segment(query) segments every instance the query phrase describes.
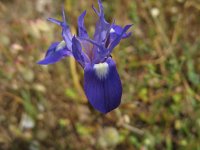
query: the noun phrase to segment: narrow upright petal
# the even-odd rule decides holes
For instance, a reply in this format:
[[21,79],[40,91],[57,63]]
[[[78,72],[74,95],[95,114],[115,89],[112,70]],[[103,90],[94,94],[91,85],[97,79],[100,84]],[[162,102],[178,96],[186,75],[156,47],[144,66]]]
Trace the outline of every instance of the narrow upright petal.
[[89,39],[85,38],[82,39],[85,40],[93,44],[95,49],[97,49],[95,57],[93,61],[94,63],[98,63],[103,61],[104,59],[105,61],[105,58],[109,57],[114,48],[117,46],[123,37],[123,35],[125,35],[128,30],[132,25],[126,25],[122,30],[119,35],[117,33],[114,39],[108,43],[108,46],[104,45],[104,43]]
[[67,48],[70,50],[72,49],[72,35],[68,24],[67,24],[64,10],[63,8],[62,13],[62,21],[59,21],[53,18],[48,18],[48,22],[49,21],[58,25],[62,27],[62,36],[66,43]]
[[[86,11],[85,11],[79,16],[78,21],[78,35],[79,39],[84,38],[89,38],[87,31],[84,24],[84,18],[86,14]],[[84,40],[83,41],[82,39],[81,44],[83,47],[85,52],[89,57],[90,58],[92,59],[93,56],[92,47],[90,43]]]
[[89,59],[88,58],[82,50],[81,44],[80,43],[76,37],[74,36],[72,40],[72,53],[77,62],[79,62],[79,63],[83,68],[85,65],[85,63],[89,62]]
[[106,34],[110,27],[110,25],[105,19],[104,15],[104,11],[103,6],[101,0],[98,0],[99,10],[99,12],[93,7],[94,10],[97,14],[99,18],[99,20],[97,22],[95,31],[94,36],[94,40],[98,42],[100,41],[104,41],[106,37]]
[[84,89],[87,97],[92,106],[99,111],[103,113],[107,113],[114,109],[118,107],[121,101],[122,91],[122,87],[119,75],[118,74],[115,63],[114,62],[111,58],[109,58],[103,63],[101,63],[93,65],[89,64],[85,66],[84,71]]
[[78,21],[78,31],[79,35],[78,33],[79,37],[88,38],[88,34],[84,25],[84,18],[86,14],[86,11],[85,11],[79,16]]

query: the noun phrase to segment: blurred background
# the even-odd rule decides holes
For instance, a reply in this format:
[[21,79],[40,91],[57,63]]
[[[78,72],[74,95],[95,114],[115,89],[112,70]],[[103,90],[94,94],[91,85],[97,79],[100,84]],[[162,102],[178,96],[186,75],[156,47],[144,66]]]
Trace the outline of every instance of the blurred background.
[[106,19],[110,22],[116,18],[116,23],[123,26],[131,23],[135,24],[132,29],[133,34],[129,39],[123,40],[119,46],[114,50],[113,56],[116,61],[123,86],[123,92],[122,103],[119,108],[105,115],[98,112],[89,105],[83,91],[83,71],[77,63],[71,58],[64,59],[54,65],[40,66],[35,63],[43,57],[50,43],[62,40],[60,27],[45,20],[49,17],[61,19],[61,8],[64,4],[68,21],[74,33],[77,29],[77,17],[86,9],[87,13],[85,20],[85,25],[92,37],[97,17],[91,8],[93,3],[97,8],[97,0],[16,0],[0,0],[0,150],[7,150],[101,150],[173,150],[200,150],[200,27],[200,0],[194,0],[111,0],[103,0]]

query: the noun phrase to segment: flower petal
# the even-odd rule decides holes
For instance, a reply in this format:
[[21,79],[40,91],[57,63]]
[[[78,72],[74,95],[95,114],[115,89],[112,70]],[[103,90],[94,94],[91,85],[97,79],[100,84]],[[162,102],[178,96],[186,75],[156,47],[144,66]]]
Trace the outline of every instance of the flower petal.
[[[109,36],[110,35],[108,39],[107,40],[107,44],[106,42],[107,48],[111,42],[112,43],[118,36],[121,36],[119,35],[123,32],[123,28],[121,26],[114,24],[113,24],[111,28],[110,32]],[[122,35],[122,39],[123,39],[127,38],[131,36],[131,32],[127,32],[129,33],[125,33]]]
[[47,20],[60,26],[62,25],[62,22],[53,18],[48,18]]
[[52,55],[50,55],[46,57],[42,60],[38,62],[38,64],[43,65],[53,64],[57,62],[65,56],[67,56],[68,55],[66,51],[65,50],[61,50],[56,52]]
[[67,50],[67,47],[61,44],[63,44],[62,42],[58,43],[60,42],[56,42],[52,44],[51,45],[47,51],[44,59],[38,62],[38,64],[43,65],[51,64],[55,63],[61,59],[66,56],[70,56],[71,55],[71,51]]
[[62,17],[63,21],[62,26],[62,34],[63,38],[65,41],[67,45],[67,48],[71,50],[72,50],[72,35],[69,27],[66,21],[65,12],[64,11],[64,7],[62,10]]
[[[99,10],[99,11],[95,8],[93,6],[93,9],[98,16],[99,18],[96,24],[95,33],[94,32],[94,37],[93,39],[101,45],[101,44],[104,45],[106,40],[107,34],[110,28],[110,24],[106,21],[104,15],[104,11],[103,6],[101,0],[98,0]],[[98,51],[99,51],[97,46],[94,45],[93,50],[92,48],[94,55],[94,57],[99,57],[99,55]]]
[[114,62],[111,58],[108,58],[106,62],[99,64],[95,64],[98,66],[87,65],[84,69],[84,87],[85,93],[89,101],[94,108],[103,113],[107,113],[114,109],[118,107],[121,101],[122,91],[122,87],[121,83],[120,78],[116,69],[116,66]]
[[62,10],[62,21],[59,21],[53,18],[48,18],[48,22],[49,21],[58,25],[62,27],[62,36],[66,43],[67,48],[70,50],[72,49],[72,35],[69,27],[66,21],[65,13],[64,11],[64,7]]
[[[111,36],[114,35],[119,35],[123,32],[123,28],[121,26],[114,24],[113,24],[110,31]],[[131,32],[127,33],[124,33],[122,37],[123,38],[128,38],[131,34]]]
[[63,24],[62,30],[62,34],[63,38],[67,44],[66,45],[69,50],[72,50],[72,36],[69,26],[65,24]]
[[85,41],[83,40],[90,42],[92,45],[93,43],[94,48],[95,46],[97,50],[96,49],[96,54],[92,61],[93,64],[98,63],[99,63],[103,60],[104,60],[105,57],[108,52],[108,48],[107,50],[103,45],[104,44],[100,44],[95,41],[88,38],[81,38],[82,41]]
[[78,36],[79,40],[81,40],[81,45],[83,46],[84,50],[88,56],[92,59],[92,53],[93,55],[92,51],[92,47],[91,44],[87,41],[83,40],[80,39],[83,38],[89,38],[87,31],[84,25],[84,18],[86,14],[86,11],[85,11],[79,16],[78,21]]
[[96,27],[94,35],[94,40],[98,42],[103,41],[105,40],[106,36],[106,34],[109,28],[110,28],[110,24],[106,21],[104,15],[104,11],[103,6],[101,0],[98,0],[99,9],[99,13],[93,6],[93,8],[95,12],[99,17],[99,19],[96,25]]
[[83,68],[85,65],[85,63],[89,62],[89,59],[88,58],[82,50],[81,44],[80,43],[76,37],[74,36],[72,39],[72,53],[74,57],[76,60],[77,61],[78,61]]
[[56,48],[59,44],[61,42],[55,42],[51,44],[46,53],[45,56],[46,57],[50,55],[54,52]]
[[88,34],[84,25],[84,18],[86,14],[86,11],[85,11],[79,16],[78,21],[78,25],[79,37],[88,38]]
[[121,32],[112,42],[109,47],[109,53],[111,53],[113,49],[117,46],[123,37],[123,36],[126,32],[132,25],[126,25]]

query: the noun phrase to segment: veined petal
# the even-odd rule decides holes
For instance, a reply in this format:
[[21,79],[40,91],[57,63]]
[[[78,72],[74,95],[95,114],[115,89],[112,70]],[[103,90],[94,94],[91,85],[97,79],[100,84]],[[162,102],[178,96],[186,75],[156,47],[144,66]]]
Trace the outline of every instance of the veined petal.
[[108,52],[109,52],[108,49],[103,46],[104,45],[100,43],[100,44],[93,40],[85,38],[82,38],[82,40],[85,40],[89,42],[94,45],[94,46],[96,49],[96,53],[94,59],[92,61],[93,64],[101,62],[105,57]]
[[56,42],[52,44],[51,45],[47,51],[44,59],[38,62],[38,64],[43,65],[51,64],[55,63],[60,60],[64,57],[69,56],[71,55],[71,51],[67,50],[67,48],[65,44],[63,44],[63,40],[62,42],[58,43],[60,42]]
[[122,87],[119,75],[118,74],[115,63],[111,58],[108,58],[106,62],[98,64],[93,65],[89,64],[85,66],[84,71],[84,87],[85,93],[89,101],[94,108],[103,113],[105,113],[109,112],[118,107],[121,101],[122,91]]

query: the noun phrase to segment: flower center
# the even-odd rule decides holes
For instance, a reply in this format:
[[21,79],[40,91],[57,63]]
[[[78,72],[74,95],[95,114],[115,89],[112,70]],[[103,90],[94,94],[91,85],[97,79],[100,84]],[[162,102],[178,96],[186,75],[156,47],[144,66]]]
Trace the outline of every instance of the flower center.
[[104,63],[95,64],[93,68],[94,68],[95,71],[97,76],[101,79],[105,78],[108,72],[108,68],[109,70],[108,65],[105,61]]

